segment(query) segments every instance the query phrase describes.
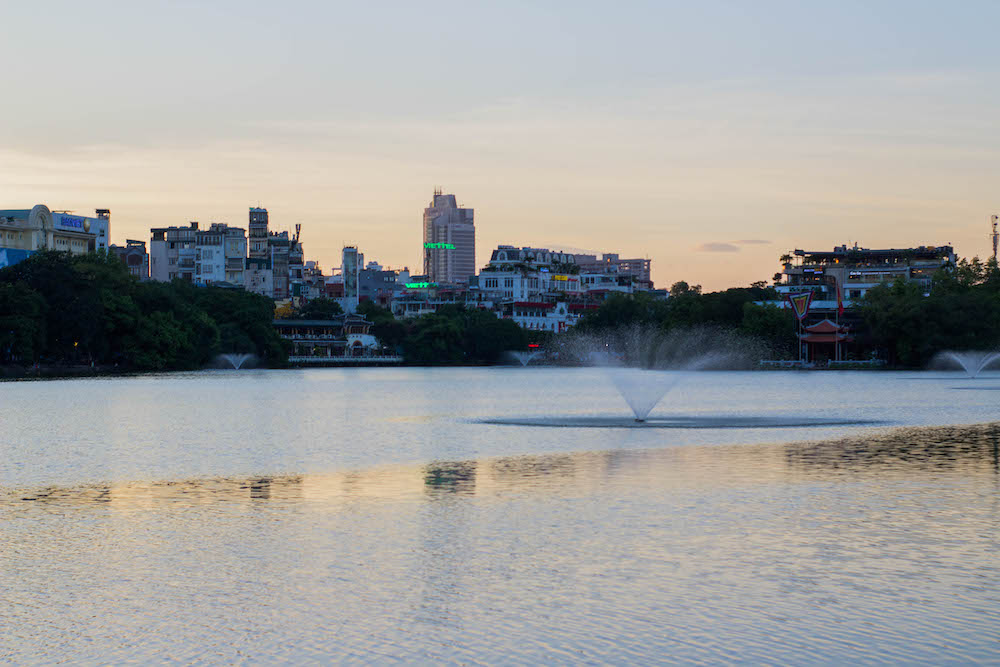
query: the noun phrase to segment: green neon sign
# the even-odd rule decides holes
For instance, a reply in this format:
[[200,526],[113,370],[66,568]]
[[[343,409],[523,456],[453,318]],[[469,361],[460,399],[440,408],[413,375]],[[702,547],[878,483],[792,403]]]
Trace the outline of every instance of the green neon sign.
[[437,287],[437,282],[414,282],[412,283],[406,283],[405,287],[409,289],[419,289],[426,288]]
[[455,245],[450,243],[424,243],[425,249],[442,249],[451,250],[455,249]]

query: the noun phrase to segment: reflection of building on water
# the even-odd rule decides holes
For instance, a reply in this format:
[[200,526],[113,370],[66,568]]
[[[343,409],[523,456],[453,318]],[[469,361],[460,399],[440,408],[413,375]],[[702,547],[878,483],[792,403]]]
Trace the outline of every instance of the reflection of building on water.
[[506,498],[514,494],[542,496],[597,493],[612,485],[655,486],[679,489],[705,486],[761,484],[784,480],[790,475],[893,470],[898,473],[932,470],[1000,473],[1000,423],[973,426],[896,429],[887,433],[796,444],[666,448],[655,450],[564,453],[402,466],[387,466],[334,473],[297,476],[201,479],[172,482],[10,490],[0,493],[0,505],[29,502],[39,505],[51,503],[108,504],[136,508],[169,504],[172,509],[221,501],[298,500],[336,504],[370,500],[408,502],[455,497]]
[[444,493],[466,495],[475,495],[477,465],[475,461],[435,463],[425,467],[424,480],[428,492],[435,496]]
[[895,470],[917,469],[952,470],[960,468],[996,467],[997,445],[1000,440],[1000,423],[978,425],[911,428],[896,429],[882,434],[811,443],[788,444],[785,449],[788,466],[793,469],[840,469],[854,471],[891,468]]
[[271,493],[271,480],[268,478],[262,478],[249,484],[250,493],[250,497],[254,499],[266,499],[270,498]]

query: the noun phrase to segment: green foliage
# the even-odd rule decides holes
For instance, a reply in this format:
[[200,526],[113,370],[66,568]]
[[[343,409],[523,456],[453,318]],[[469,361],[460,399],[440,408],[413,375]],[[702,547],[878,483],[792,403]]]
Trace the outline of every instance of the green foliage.
[[288,359],[282,342],[271,326],[273,304],[269,299],[239,290],[197,287],[177,280],[173,283],[139,282],[113,254],[99,253],[77,256],[56,252],[38,252],[16,265],[0,270],[0,362],[27,364],[37,361],[53,364],[91,363],[143,370],[189,369],[202,367],[220,352],[253,352],[273,365],[281,365]]
[[719,326],[734,329],[743,325],[745,315],[744,306],[748,303],[778,299],[777,294],[772,288],[757,284],[749,288],[733,288],[719,292],[702,294],[700,286],[691,287],[688,283],[681,281],[672,285],[670,298],[665,300],[657,299],[647,293],[642,292],[631,295],[620,294],[609,296],[596,311],[590,313],[576,326],[583,331],[594,331],[634,324],[656,325],[665,329],[706,325]]
[[[491,312],[479,309],[468,309],[457,306],[444,306],[436,313],[425,315],[409,323],[400,342],[406,362],[418,364],[476,364],[497,362],[506,351],[527,349],[528,341],[527,333],[511,320],[499,319]],[[384,339],[380,338],[385,345],[389,343]]]
[[336,300],[325,297],[321,297],[308,301],[297,310],[296,319],[320,320],[328,320],[343,313],[341,306]]
[[862,300],[860,310],[867,329],[868,342],[884,351],[890,364],[913,367],[923,367],[938,353],[945,350],[980,350],[995,349],[1000,343],[1000,273],[993,258],[984,263],[975,258],[958,262],[955,272],[939,271],[933,279],[929,296],[918,283],[899,280],[869,289]]

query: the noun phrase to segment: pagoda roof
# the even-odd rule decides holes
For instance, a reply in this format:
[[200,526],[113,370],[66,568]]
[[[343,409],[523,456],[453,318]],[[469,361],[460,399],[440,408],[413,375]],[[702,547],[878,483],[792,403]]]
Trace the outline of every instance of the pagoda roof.
[[803,328],[803,330],[811,334],[833,334],[838,333],[843,334],[847,332],[847,326],[841,326],[827,318],[817,323]]

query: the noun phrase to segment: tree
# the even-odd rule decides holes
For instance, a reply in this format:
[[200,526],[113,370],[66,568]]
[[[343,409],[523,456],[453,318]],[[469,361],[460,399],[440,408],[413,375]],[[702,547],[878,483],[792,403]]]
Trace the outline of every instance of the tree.
[[303,304],[298,310],[296,319],[328,320],[344,313],[338,301],[325,297],[320,298],[312,299]]

